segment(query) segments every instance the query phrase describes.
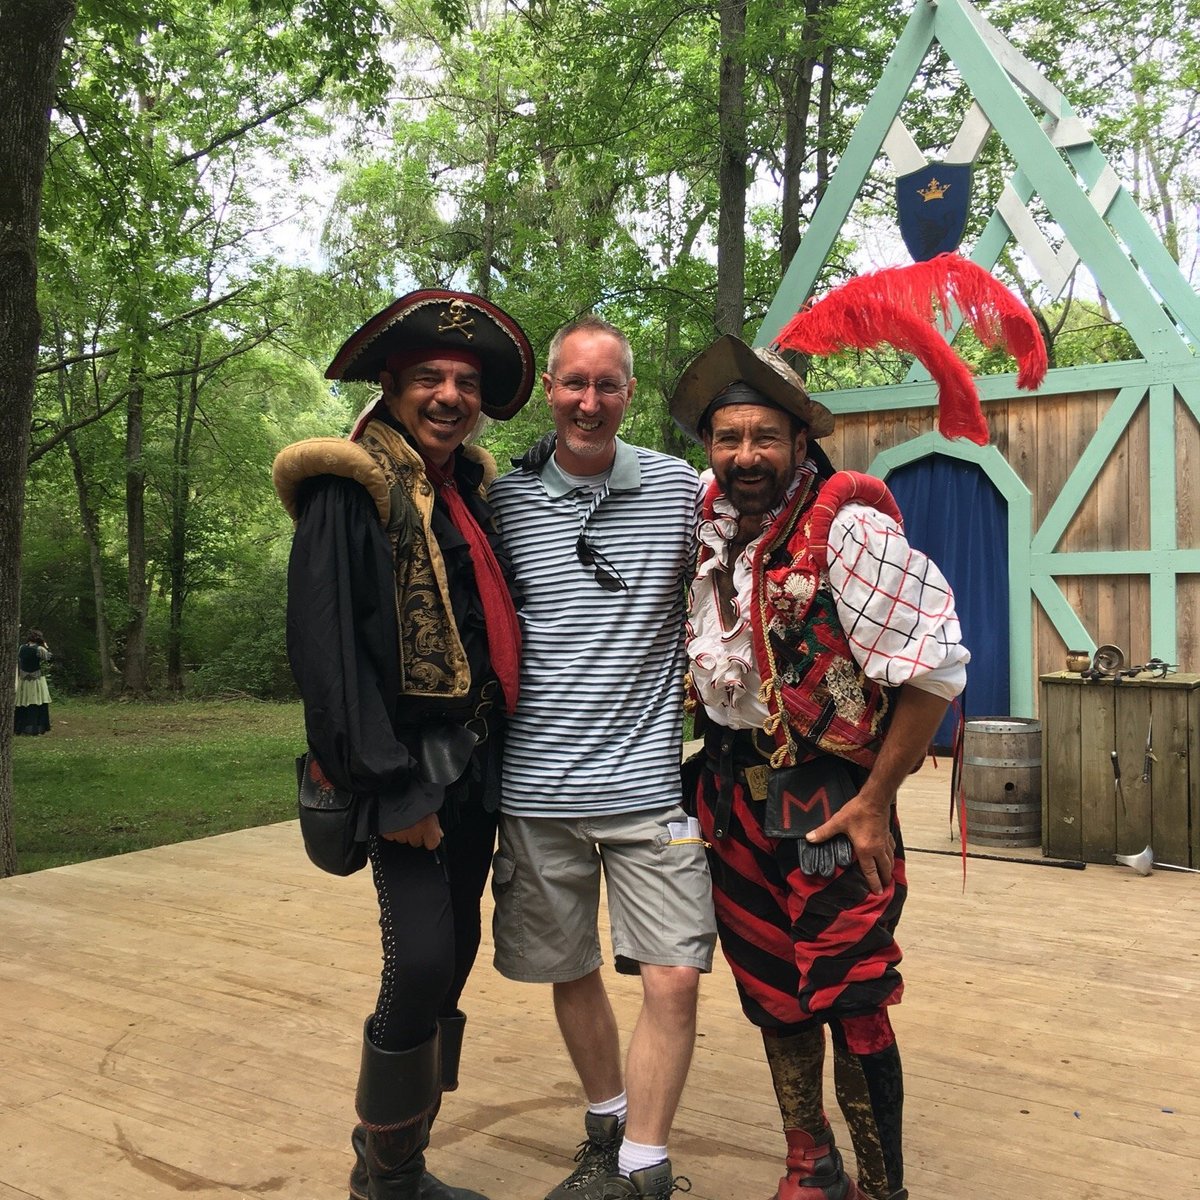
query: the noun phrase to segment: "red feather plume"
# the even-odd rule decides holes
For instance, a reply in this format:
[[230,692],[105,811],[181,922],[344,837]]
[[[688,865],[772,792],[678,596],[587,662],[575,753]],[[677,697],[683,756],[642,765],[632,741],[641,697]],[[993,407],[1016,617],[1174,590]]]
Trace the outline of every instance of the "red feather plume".
[[943,328],[950,329],[953,307],[957,307],[985,347],[1004,347],[1018,362],[1017,387],[1034,390],[1044,379],[1048,364],[1044,341],[1031,311],[987,271],[957,254],[945,253],[926,261],[856,276],[798,312],[776,337],[777,346],[811,354],[830,354],[849,347],[868,348],[887,343],[920,359],[938,385],[938,429],[946,438],[965,437],[983,446],[989,436],[970,369],[937,330],[939,309]]

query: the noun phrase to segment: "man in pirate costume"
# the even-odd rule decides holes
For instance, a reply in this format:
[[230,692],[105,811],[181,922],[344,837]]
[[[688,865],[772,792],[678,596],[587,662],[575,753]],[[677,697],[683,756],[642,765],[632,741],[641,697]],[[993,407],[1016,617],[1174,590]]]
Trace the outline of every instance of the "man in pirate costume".
[[304,702],[309,753],[331,783],[367,799],[358,836],[365,841],[379,902],[383,963],[379,997],[363,1031],[350,1195],[356,1200],[479,1200],[477,1193],[446,1186],[425,1170],[424,1153],[443,1091],[455,1088],[465,1020],[457,1005],[479,947],[481,897],[492,856],[498,808],[500,723],[516,704],[520,634],[485,488],[497,471],[490,454],[464,443],[482,413],[504,421],[529,398],[534,378],[532,350],[519,325],[492,303],[468,293],[432,290],[406,294],[349,337],[325,374],[331,379],[376,381],[383,393],[358,419],[348,439],[316,438],[289,446],[275,460],[275,488],[296,523],[289,571],[287,633],[289,659]]
[[[761,1030],[788,1145],[776,1200],[904,1200],[902,1140],[903,1069],[887,1010],[903,993],[895,931],[905,899],[906,879],[896,800],[899,784],[921,761],[949,703],[964,688],[967,661],[950,587],[933,562],[907,543],[894,501],[882,481],[833,468],[815,440],[834,431],[832,414],[808,396],[799,377],[779,355],[726,335],[702,352],[682,374],[669,406],[677,425],[706,448],[713,477],[704,501],[697,572],[688,601],[689,700],[705,745],[694,801],[709,855],[720,938],[748,1019]],[[918,331],[911,296],[897,302],[886,293],[918,285],[883,271],[870,284],[832,295],[798,315],[778,340],[808,353],[891,340],[919,351],[941,384],[941,431],[986,442],[987,432],[969,376],[935,329]],[[1016,300],[956,261],[938,265],[943,287],[952,278],[999,314],[980,331],[1037,361],[1036,327],[1021,320]],[[822,1081],[826,1025],[832,1039],[836,1093],[857,1159],[857,1183],[845,1170],[825,1114]],[[1036,361],[1024,364],[1026,386],[1039,373]]]

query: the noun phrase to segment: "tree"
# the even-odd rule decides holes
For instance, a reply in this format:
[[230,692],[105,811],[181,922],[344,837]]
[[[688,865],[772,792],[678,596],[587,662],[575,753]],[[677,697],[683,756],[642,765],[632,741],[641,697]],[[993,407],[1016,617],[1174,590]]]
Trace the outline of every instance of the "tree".
[[[37,299],[37,247],[49,129],[57,83],[61,82],[58,113],[84,136],[83,114],[107,101],[103,76],[69,71],[64,82],[56,78],[76,6],[68,0],[3,0],[0,14],[0,421],[0,636],[4,641],[4,661],[12,666],[18,635],[21,546],[20,528],[40,326]],[[192,71],[180,88],[192,110],[201,110],[207,82],[230,77],[237,103],[225,111],[233,120],[194,129],[205,134],[179,146],[173,164],[181,170],[214,154],[240,136],[310,102],[333,85],[352,103],[377,103],[389,76],[377,50],[387,22],[378,0],[244,0],[218,7],[237,29],[221,53],[204,61],[206,79]],[[84,21],[78,27],[91,32],[110,63],[136,62],[139,38],[159,31],[142,27],[140,7],[121,0],[83,0]],[[123,141],[112,125],[114,154],[98,154],[92,163],[109,186],[97,199],[118,227],[129,214],[124,191],[112,181],[130,161],[139,162],[139,127]],[[11,774],[12,694],[0,704],[0,875],[16,870],[11,831]],[[135,304],[122,309],[129,316],[132,398],[140,387],[137,333],[152,321],[152,309]],[[146,89],[136,71],[122,76],[118,70],[107,96],[127,96],[132,89],[145,110]],[[171,25],[170,36],[188,37],[211,7],[195,3]],[[292,88],[275,103],[247,84],[252,67],[263,81],[283,82]],[[143,272],[153,271],[158,264],[146,259],[137,264]],[[82,103],[72,106],[62,100],[73,93]],[[88,150],[108,149],[90,141]]]
[[741,334],[745,316],[745,269],[746,195],[748,180],[748,159],[745,87],[746,83],[745,44],[746,0],[719,0],[721,50],[719,104],[720,148],[719,181],[720,198],[717,239],[717,286],[714,323],[719,333]]
[[[19,637],[21,522],[35,370],[41,328],[36,301],[37,267],[36,248],[53,87],[74,5],[68,0],[2,0],[0,7],[0,647],[0,678],[12,680]],[[6,687],[0,707],[0,877],[16,871],[16,852],[12,834],[12,786],[13,688]]]
[[[155,554],[147,524],[148,489],[156,488],[149,448],[163,425],[174,421],[179,373],[210,374],[231,352],[225,343],[216,362],[186,362],[178,353],[180,338],[197,345],[218,322],[235,327],[248,309],[226,317],[221,310],[241,298],[253,264],[258,201],[242,178],[258,159],[286,153],[285,135],[307,128],[309,111],[321,96],[335,93],[342,103],[377,104],[388,77],[377,44],[384,25],[381,4],[350,0],[314,0],[298,5],[276,0],[236,0],[215,6],[180,0],[178,18],[167,23],[132,7],[88,5],[73,27],[47,186],[50,237],[69,242],[112,282],[111,291],[89,323],[107,368],[92,386],[99,393],[91,419],[123,415],[126,597],[120,643],[123,690],[140,695],[149,685],[146,626]],[[271,334],[269,318],[232,340],[245,348]],[[184,533],[176,512],[174,534]]]

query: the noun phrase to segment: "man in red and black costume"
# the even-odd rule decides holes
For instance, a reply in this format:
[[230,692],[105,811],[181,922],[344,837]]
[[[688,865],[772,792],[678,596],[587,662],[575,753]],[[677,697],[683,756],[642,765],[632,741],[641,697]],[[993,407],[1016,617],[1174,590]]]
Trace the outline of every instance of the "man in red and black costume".
[[[896,806],[897,786],[921,760],[950,700],[964,688],[966,661],[950,588],[934,564],[907,544],[890,494],[880,480],[834,471],[815,440],[832,432],[834,419],[779,356],[727,336],[710,346],[684,371],[670,404],[675,422],[706,448],[713,477],[704,501],[697,575],[691,589],[688,634],[690,699],[705,746],[695,801],[710,860],[720,939],[747,1016],[761,1031],[787,1138],[787,1168],[777,1200],[903,1200],[902,1069],[887,1009],[902,997],[896,929],[907,890]],[[831,1035],[837,1096],[857,1158],[857,1183],[845,1172],[825,1114],[821,1080],[827,1028]]]
[[497,472],[490,454],[464,443],[482,414],[507,420],[527,401],[535,378],[532,351],[519,325],[492,303],[467,293],[427,289],[400,298],[348,338],[326,373],[331,379],[376,381],[383,393],[358,419],[348,439],[319,437],[287,447],[274,463],[276,489],[296,523],[288,579],[287,642],[290,662],[303,699],[309,755],[333,784],[362,798],[359,831],[378,895],[383,963],[379,996],[363,1032],[350,1193],[353,1200],[481,1200],[477,1193],[447,1186],[425,1170],[424,1153],[443,1090],[455,1088],[465,1017],[457,1007],[480,942],[480,900],[492,857],[497,823],[501,721],[516,703],[520,633],[485,487]]

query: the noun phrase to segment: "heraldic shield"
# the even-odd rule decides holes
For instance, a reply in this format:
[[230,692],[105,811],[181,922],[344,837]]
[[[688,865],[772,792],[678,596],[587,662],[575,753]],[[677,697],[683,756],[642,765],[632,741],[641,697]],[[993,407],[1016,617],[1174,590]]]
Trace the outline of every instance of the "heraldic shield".
[[972,174],[971,165],[963,163],[931,163],[921,169],[898,177],[896,183],[898,225],[904,242],[914,261],[926,261],[941,253],[956,250],[963,236],[968,212]]

